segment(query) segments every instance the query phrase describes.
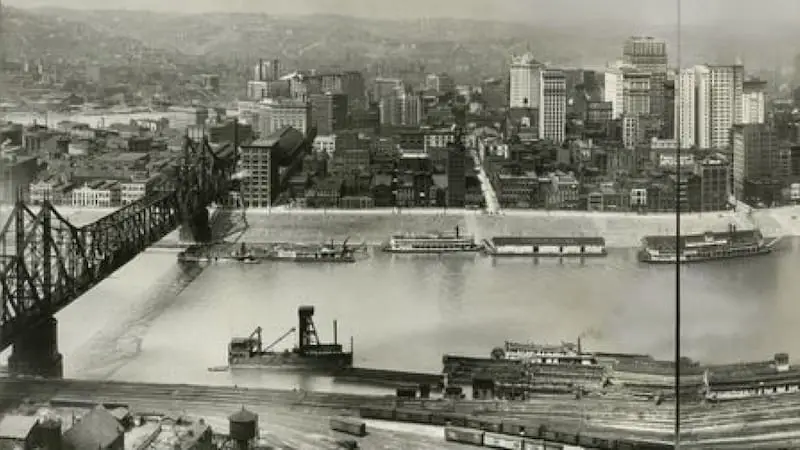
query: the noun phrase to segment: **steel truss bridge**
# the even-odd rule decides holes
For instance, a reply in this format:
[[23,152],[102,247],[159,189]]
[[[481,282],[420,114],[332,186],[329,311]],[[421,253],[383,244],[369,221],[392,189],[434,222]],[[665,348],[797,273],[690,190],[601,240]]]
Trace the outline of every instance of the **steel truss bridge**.
[[9,361],[10,373],[59,377],[64,376],[57,348],[55,314],[131,260],[139,253],[182,225],[194,241],[207,241],[211,239],[206,206],[216,203],[220,204],[227,198],[236,161],[236,152],[231,144],[214,151],[206,139],[197,144],[186,137],[168,186],[85,226],[74,226],[47,201],[37,210],[18,201],[7,222],[0,232],[0,291],[3,297],[0,312],[0,350],[15,346]]

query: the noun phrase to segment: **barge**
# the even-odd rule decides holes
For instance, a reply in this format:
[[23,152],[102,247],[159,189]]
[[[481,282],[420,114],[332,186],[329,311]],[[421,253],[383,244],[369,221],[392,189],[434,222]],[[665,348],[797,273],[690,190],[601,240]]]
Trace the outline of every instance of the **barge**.
[[[337,324],[334,320],[334,343],[321,343],[313,321],[314,306],[301,306],[298,310],[298,328],[293,327],[269,345],[263,347],[262,336],[262,330],[260,326],[247,338],[233,338],[228,347],[228,363],[231,368],[285,369],[328,373],[351,367],[353,362],[352,337],[350,352],[344,351],[342,345],[337,342]],[[276,345],[295,332],[299,332],[299,344],[290,350],[280,351],[272,351]]]
[[759,229],[745,230],[737,230],[735,225],[730,225],[727,232],[707,232],[699,234],[681,235],[677,247],[675,236],[647,236],[643,238],[641,248],[638,255],[641,262],[656,264],[670,264],[679,261],[683,263],[701,262],[763,255],[771,253],[779,238],[764,238]]
[[347,246],[347,238],[339,247],[333,243],[320,245],[280,244],[254,245],[242,243],[237,247],[233,244],[228,243],[189,247],[178,255],[179,261],[197,263],[220,262],[235,262],[247,264],[253,264],[265,261],[283,261],[303,263],[354,263],[356,260],[353,249]]
[[507,236],[505,237],[494,237],[485,241],[485,247],[488,254],[497,257],[523,256],[528,257],[601,257],[607,255],[605,239],[601,237],[529,237]]
[[483,250],[483,245],[476,242],[474,236],[461,234],[458,226],[453,233],[420,234],[416,233],[399,234],[391,236],[387,244],[383,247],[383,251],[390,253],[421,254],[429,254],[478,252]]

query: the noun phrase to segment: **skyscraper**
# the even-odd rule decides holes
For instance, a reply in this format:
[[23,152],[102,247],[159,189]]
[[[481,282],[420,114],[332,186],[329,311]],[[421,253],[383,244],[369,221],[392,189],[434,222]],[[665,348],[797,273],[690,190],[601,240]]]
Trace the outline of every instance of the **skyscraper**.
[[623,62],[632,66],[642,72],[647,72],[651,74],[651,81],[649,89],[651,99],[649,104],[650,114],[662,116],[664,112],[664,85],[667,80],[667,69],[668,65],[667,46],[664,40],[651,37],[634,36],[625,41],[623,48]]
[[564,140],[566,133],[566,78],[564,72],[560,70],[546,70],[541,72],[540,91],[539,96],[540,102],[538,106],[539,118],[539,125],[538,127],[540,139],[548,139],[560,145]]
[[743,66],[731,65],[714,65],[709,67],[710,83],[709,87],[710,93],[710,147],[718,149],[730,149],[730,132],[734,124],[742,123],[742,108],[741,101],[743,89]]
[[[651,114],[651,103],[653,98],[651,94],[651,89],[652,85],[651,78],[651,74],[647,72],[628,70],[623,73],[623,84],[624,114],[630,116],[636,117]],[[663,95],[663,88],[660,93]]]
[[624,112],[624,83],[622,70],[615,67],[608,67],[603,75],[603,101],[612,103],[612,118],[617,119],[621,117]]
[[696,119],[697,109],[696,74],[694,68],[690,68],[681,70],[675,82],[675,137],[682,148],[690,148],[696,144]]
[[535,108],[539,103],[540,85],[540,74],[544,66],[535,60],[531,54],[526,54],[522,56],[513,58],[510,71],[509,108]]
[[765,112],[766,100],[765,92],[766,82],[761,80],[753,80],[745,80],[743,84],[742,107],[742,123],[746,124],[755,123],[765,123],[766,116]]

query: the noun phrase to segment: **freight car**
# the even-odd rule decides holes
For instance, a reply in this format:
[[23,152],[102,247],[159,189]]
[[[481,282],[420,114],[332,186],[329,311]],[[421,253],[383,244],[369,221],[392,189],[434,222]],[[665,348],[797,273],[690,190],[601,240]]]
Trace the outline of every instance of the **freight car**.
[[512,436],[496,433],[486,432],[484,435],[484,447],[508,450],[523,450],[523,443],[524,441],[522,437]]
[[[362,407],[359,411],[361,418],[399,421],[423,424],[445,425],[445,440],[489,447],[484,441],[486,435],[507,437],[509,442],[521,442],[521,447],[509,447],[514,449],[531,450],[566,450],[583,449],[612,450],[657,450],[674,448],[672,444],[621,438],[617,439],[594,434],[590,431],[578,433],[558,426],[546,425],[540,422],[513,418],[501,418],[493,416],[478,416],[442,411],[431,411],[409,408],[371,407]],[[490,438],[490,442],[495,442],[494,438]],[[510,448],[501,446],[496,448]]]
[[331,430],[338,431],[360,437],[366,436],[366,426],[364,422],[350,417],[332,417],[330,420],[330,426]]
[[469,444],[480,446],[483,446],[485,432],[479,430],[475,430],[467,428],[455,427],[445,427],[444,433],[446,441]]

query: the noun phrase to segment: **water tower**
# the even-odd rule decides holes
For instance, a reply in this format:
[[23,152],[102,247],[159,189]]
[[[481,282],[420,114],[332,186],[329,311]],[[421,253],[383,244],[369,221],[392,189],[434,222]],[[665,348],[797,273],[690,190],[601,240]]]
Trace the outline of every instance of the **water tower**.
[[258,436],[258,415],[243,408],[229,416],[229,434],[230,438],[234,443],[234,448],[238,450],[247,450],[251,448],[251,445]]

